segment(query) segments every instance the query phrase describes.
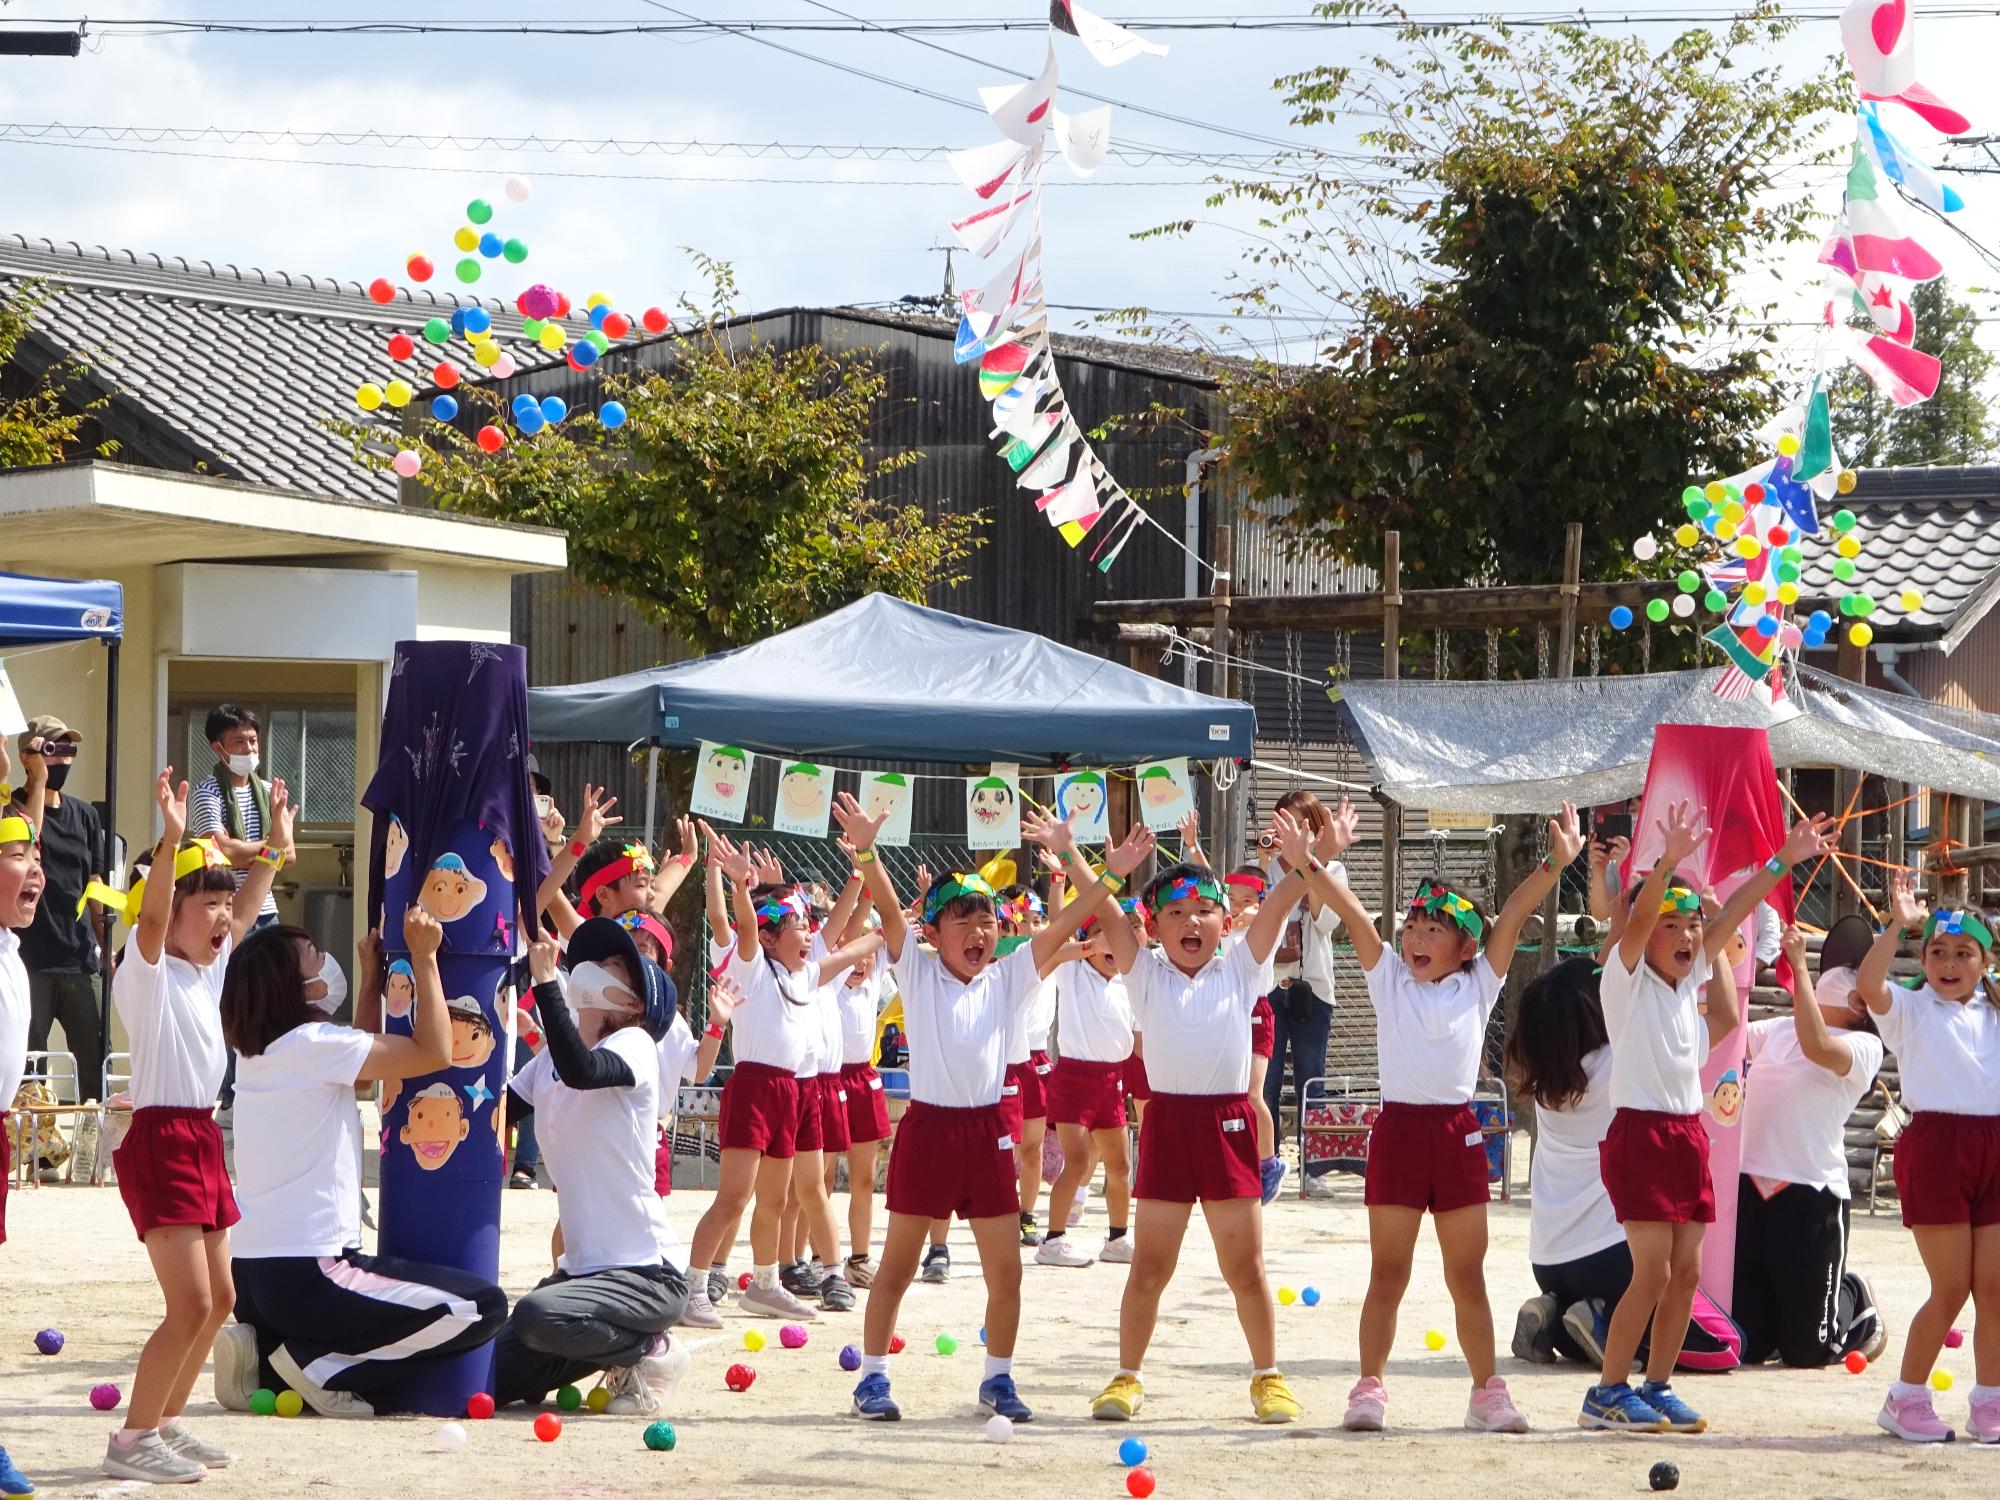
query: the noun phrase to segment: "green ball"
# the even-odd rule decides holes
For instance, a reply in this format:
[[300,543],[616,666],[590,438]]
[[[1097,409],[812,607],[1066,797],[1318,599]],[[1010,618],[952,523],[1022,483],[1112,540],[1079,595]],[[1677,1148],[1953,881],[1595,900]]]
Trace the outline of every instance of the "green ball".
[[583,1397],[581,1392],[575,1385],[564,1385],[557,1390],[556,1398],[558,1407],[564,1412],[574,1412],[583,1405]]
[[1854,611],[1854,595],[1842,595],[1837,602],[1837,611],[1843,615],[1852,615]]
[[1703,489],[1699,486],[1689,485],[1684,490],[1681,498],[1683,503],[1691,512],[1697,504],[1706,505]]
[[484,225],[492,220],[494,212],[492,205],[485,199],[474,199],[467,205],[466,216],[470,223]]
[[1851,559],[1841,558],[1835,560],[1832,566],[1833,576],[1840,581],[1845,582],[1851,581],[1856,575],[1856,565]]
[[546,320],[537,318],[525,318],[521,325],[521,331],[524,337],[538,340],[542,331],[547,325]]
[[1803,562],[1803,553],[1801,548],[1795,545],[1787,545],[1780,552],[1781,561],[1797,566]]
[[442,317],[435,317],[428,319],[421,333],[427,342],[441,346],[448,344],[452,336],[450,322]]
[[673,1451],[677,1444],[677,1434],[675,1429],[669,1422],[656,1420],[652,1422],[643,1430],[643,1441],[649,1450],[660,1452]]
[[1864,593],[1859,593],[1854,596],[1855,601],[1854,612],[1857,616],[1864,618],[1872,615],[1876,608],[1876,601],[1870,596]]
[[476,258],[466,257],[458,262],[455,269],[456,278],[462,283],[469,284],[479,281],[482,272],[480,262]]
[[1677,584],[1681,592],[1691,594],[1697,591],[1701,583],[1699,575],[1693,570],[1684,570],[1678,575]]
[[1711,612],[1721,613],[1727,609],[1729,603],[1726,596],[1720,589],[1710,589],[1704,599],[1704,605]]
[[1655,598],[1647,603],[1645,611],[1648,619],[1655,623],[1663,622],[1668,618],[1671,608],[1665,599]]
[[601,355],[609,351],[611,344],[609,337],[600,330],[593,328],[583,336],[584,341],[589,343],[595,347]]
[[267,1416],[275,1414],[277,1397],[275,1393],[267,1388],[259,1388],[250,1396],[249,1409],[254,1415]]
[[1741,503],[1744,497],[1741,489],[1733,484],[1725,484],[1725,493],[1727,500]]
[[1782,582],[1797,582],[1801,575],[1801,568],[1796,562],[1781,562],[1777,570],[1778,579]]
[[1707,517],[1712,512],[1712,507],[1705,497],[1697,495],[1696,499],[1686,502],[1686,510],[1691,520],[1698,522]]
[[958,1347],[958,1340],[952,1335],[948,1333],[941,1333],[936,1337],[935,1346],[939,1355],[949,1356],[955,1353]]
[[505,241],[503,248],[503,258],[511,264],[522,264],[528,257],[528,247],[520,238],[511,238]]
[[1857,523],[1857,518],[1852,510],[1843,508],[1835,513],[1832,519],[1833,526],[1837,531],[1846,532],[1853,529]]

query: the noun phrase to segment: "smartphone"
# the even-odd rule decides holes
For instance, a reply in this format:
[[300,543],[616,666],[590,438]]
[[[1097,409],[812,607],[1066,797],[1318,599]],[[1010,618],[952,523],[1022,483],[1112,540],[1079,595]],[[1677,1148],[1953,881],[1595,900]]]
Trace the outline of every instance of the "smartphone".
[[554,805],[552,794],[537,794],[535,798],[536,809],[538,818],[546,819],[553,810]]
[[1600,814],[1593,819],[1593,832],[1598,839],[1608,841],[1614,838],[1631,839],[1634,822],[1630,813],[1623,812],[1609,814]]

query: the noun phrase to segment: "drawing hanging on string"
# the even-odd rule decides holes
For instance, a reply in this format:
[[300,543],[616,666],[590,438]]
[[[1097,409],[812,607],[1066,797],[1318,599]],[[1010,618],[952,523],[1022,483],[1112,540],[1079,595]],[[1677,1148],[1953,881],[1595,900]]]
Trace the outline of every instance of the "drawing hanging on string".
[[690,801],[690,810],[696,816],[723,820],[740,825],[746,813],[754,756],[738,747],[704,741],[698,747],[695,785]]

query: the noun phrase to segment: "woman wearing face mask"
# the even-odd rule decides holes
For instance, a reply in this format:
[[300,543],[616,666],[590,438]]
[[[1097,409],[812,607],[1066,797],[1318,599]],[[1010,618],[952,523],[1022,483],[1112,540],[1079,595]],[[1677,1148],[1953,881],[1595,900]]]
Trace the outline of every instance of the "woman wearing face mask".
[[113,983],[113,999],[132,1043],[132,1126],[114,1156],[120,1190],[165,1298],[166,1316],[141,1351],[124,1428],[111,1435],[102,1468],[110,1476],[144,1482],[187,1482],[233,1462],[230,1455],[192,1435],[179,1420],[191,1389],[233,1301],[228,1230],[240,1217],[225,1169],[221,1133],[209,1111],[223,1072],[225,1050],[219,1003],[229,953],[252,923],[291,844],[291,814],[282,782],[271,789],[272,845],[264,845],[239,889],[220,853],[209,843],[180,847],[187,820],[187,784],[175,788],[169,766],[159,773],[155,795],[165,827],[153,857],[153,875],[135,892],[137,919]]

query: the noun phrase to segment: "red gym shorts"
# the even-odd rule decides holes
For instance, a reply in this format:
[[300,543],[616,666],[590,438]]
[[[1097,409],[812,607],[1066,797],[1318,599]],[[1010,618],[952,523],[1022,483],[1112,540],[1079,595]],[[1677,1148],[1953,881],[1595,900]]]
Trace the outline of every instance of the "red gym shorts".
[[1030,1061],[1007,1064],[1005,1071],[1001,1107],[1017,1140],[1025,1123],[1030,1120],[1046,1120],[1048,1108],[1043,1079],[1031,1057]]
[[1709,1165],[1710,1143],[1702,1115],[1619,1108],[1599,1149],[1601,1175],[1619,1222],[1714,1223],[1716,1207]]
[[146,1107],[133,1112],[129,1129],[113,1157],[120,1193],[140,1239],[156,1227],[196,1226],[206,1233],[226,1230],[241,1219],[225,1167],[221,1133],[208,1108]]
[[1047,1117],[1052,1124],[1078,1125],[1092,1131],[1123,1128],[1126,1120],[1123,1095],[1124,1062],[1096,1062],[1064,1057],[1057,1060],[1046,1084]]
[[817,1080],[817,1099],[821,1123],[822,1149],[831,1152],[845,1152],[851,1144],[851,1132],[844,1094],[846,1090],[840,1073],[822,1073]]
[[1020,1205],[1014,1139],[999,1104],[966,1109],[935,1106],[912,1100],[899,1124],[887,1172],[887,1206],[890,1213],[945,1220],[955,1215],[967,1221],[1019,1214]]
[[1127,1098],[1143,1102],[1149,1101],[1153,1096],[1142,1056],[1136,1052],[1125,1060],[1123,1077],[1124,1089]]
[[1490,1197],[1484,1139],[1472,1105],[1421,1105],[1386,1100],[1370,1132],[1364,1184],[1364,1202],[1370,1206],[1394,1206],[1440,1214],[1486,1203]]
[[1246,1095],[1191,1096],[1161,1092],[1153,1095],[1141,1124],[1138,1171],[1133,1190],[1134,1198],[1179,1203],[1261,1197],[1261,1184],[1254,1111]]
[[794,1142],[796,1152],[821,1151],[825,1146],[824,1124],[818,1075],[797,1078],[798,1104],[797,1126]]
[[1915,1113],[1895,1141],[1894,1177],[1902,1207],[1903,1224],[1913,1227],[1969,1224],[1973,1229],[2000,1223],[2000,1117],[1922,1111]]
[[717,1122],[721,1149],[750,1149],[774,1158],[790,1159],[800,1147],[802,1090],[799,1081],[792,1073],[760,1063],[738,1062],[724,1088]]
[[1268,997],[1260,997],[1253,1009],[1251,1021],[1251,1055],[1269,1060],[1274,1053],[1274,1017],[1272,1007]]
[[0,1109],[0,1246],[6,1243],[5,1211],[8,1188],[12,1172],[11,1137],[12,1114]]
[[657,1196],[669,1196],[671,1191],[674,1143],[672,1132],[663,1126],[659,1132],[655,1155],[655,1190]]
[[890,1134],[890,1122],[886,1097],[882,1082],[875,1068],[866,1063],[844,1065],[839,1075],[847,1112],[850,1144],[862,1144],[887,1140]]

